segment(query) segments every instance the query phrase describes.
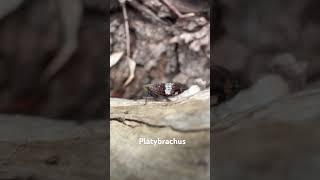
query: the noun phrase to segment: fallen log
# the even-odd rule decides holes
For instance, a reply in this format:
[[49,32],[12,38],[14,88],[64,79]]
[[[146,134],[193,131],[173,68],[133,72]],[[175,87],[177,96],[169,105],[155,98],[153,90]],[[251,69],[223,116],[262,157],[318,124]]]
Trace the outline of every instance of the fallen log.
[[[157,180],[170,179],[174,180],[179,179],[193,179],[205,180],[209,179],[210,155],[210,117],[210,94],[209,90],[201,91],[190,97],[184,98],[170,102],[149,102],[144,106],[144,100],[137,101],[111,98],[111,102],[110,143],[110,152],[111,180],[124,179],[152,179]],[[151,140],[163,143],[160,144],[149,144]],[[174,143],[175,139],[178,144],[169,144],[170,140]]]
[[17,180],[32,179],[56,180],[57,179],[82,180],[89,179],[105,179],[107,175],[107,156],[106,149],[108,148],[107,144],[106,121],[93,121],[83,124],[79,124],[69,121],[60,121],[38,117],[10,115],[0,115],[0,179],[13,179]]
[[280,79],[273,78],[272,84],[264,82],[264,93],[260,88],[254,87],[241,93],[231,101],[213,109],[212,116],[212,126],[211,130],[212,136],[211,142],[213,147],[211,150],[212,156],[212,179],[228,180],[239,179],[237,180],[270,179],[294,180],[303,179],[317,179],[319,176],[319,169],[320,167],[318,158],[320,154],[318,150],[320,147],[319,139],[320,97],[320,90],[319,85],[307,88],[303,91],[291,94],[286,93],[286,88]]

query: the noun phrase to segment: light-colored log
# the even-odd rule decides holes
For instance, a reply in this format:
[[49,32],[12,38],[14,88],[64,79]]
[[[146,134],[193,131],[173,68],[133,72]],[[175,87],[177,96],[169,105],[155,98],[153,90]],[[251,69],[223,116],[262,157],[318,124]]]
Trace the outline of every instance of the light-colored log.
[[[170,102],[154,102],[149,101],[145,106],[143,100],[136,101],[117,99],[111,99],[111,120],[110,125],[111,129],[110,133],[111,139],[110,145],[111,180],[133,179],[174,180],[180,179],[191,180],[197,179],[204,180],[209,180],[210,154],[210,117],[210,94],[209,90],[201,91],[190,97],[184,98]],[[140,138],[159,140],[185,140],[186,144],[162,144],[152,145],[139,143]]]

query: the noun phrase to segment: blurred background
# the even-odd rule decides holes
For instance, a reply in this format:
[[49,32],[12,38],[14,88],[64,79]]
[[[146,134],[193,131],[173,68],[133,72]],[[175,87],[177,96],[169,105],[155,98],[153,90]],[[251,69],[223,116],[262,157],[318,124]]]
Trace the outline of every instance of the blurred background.
[[107,18],[108,1],[99,0],[4,0],[0,2],[0,179],[75,179],[79,180],[92,179],[104,179],[108,176],[107,169],[109,154],[106,114],[108,101],[108,76],[107,37],[108,33]]
[[[214,29],[214,40],[212,44],[213,60],[214,64],[224,67],[233,73],[243,82],[249,85],[249,88],[241,91],[233,99],[218,106],[211,108],[211,146],[212,170],[211,175],[212,179],[226,180],[241,179],[245,180],[254,179],[318,179],[320,167],[319,162],[319,124],[320,111],[319,107],[320,89],[320,41],[319,37],[320,27],[319,1],[311,0],[302,1],[296,0],[245,0],[241,1],[233,0],[217,0],[217,19]],[[212,78],[214,84],[214,73]]]
[[[15,0],[11,1],[2,1],[0,11],[0,113],[16,113],[39,115],[48,117],[81,119],[90,118],[104,118],[107,98],[106,93],[107,75],[106,38],[106,13],[107,1],[100,0],[86,1],[70,0],[72,1],[60,1],[50,0],[46,1],[38,0]],[[59,64],[56,71],[50,74],[50,69]]]
[[[314,82],[319,79],[319,70],[320,66],[318,58],[319,56],[319,39],[317,35],[319,31],[319,15],[316,9],[320,6],[316,1],[308,0],[303,2],[294,0],[268,1],[258,1],[248,0],[240,2],[229,0],[218,0],[218,15],[217,24],[215,28],[215,42],[212,41],[215,64],[225,67],[233,72],[237,72],[243,81],[247,81],[252,84],[264,74],[277,71],[286,74],[286,79],[291,80],[310,82]],[[297,86],[302,86],[297,82],[297,84],[291,82],[292,88],[302,88]],[[287,68],[278,66],[285,63]]]

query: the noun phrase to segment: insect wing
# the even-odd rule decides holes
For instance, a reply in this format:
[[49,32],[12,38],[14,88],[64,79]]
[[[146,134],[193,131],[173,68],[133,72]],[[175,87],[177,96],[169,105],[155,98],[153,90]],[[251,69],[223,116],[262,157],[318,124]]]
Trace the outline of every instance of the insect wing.
[[153,97],[157,97],[165,95],[164,94],[164,85],[162,84],[150,84],[152,85],[148,85],[148,94]]

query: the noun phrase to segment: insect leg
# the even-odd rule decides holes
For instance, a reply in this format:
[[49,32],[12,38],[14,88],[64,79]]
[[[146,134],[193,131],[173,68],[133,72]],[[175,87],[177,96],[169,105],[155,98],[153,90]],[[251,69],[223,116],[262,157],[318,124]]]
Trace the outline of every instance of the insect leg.
[[145,101],[144,105],[148,104],[147,103],[147,101],[148,97],[146,96],[144,97]]
[[[150,90],[148,90],[147,93],[148,95],[154,98],[159,98],[159,95],[156,93]],[[144,97],[145,99],[145,104],[144,105],[148,104],[147,103],[147,99],[150,97],[146,96]]]
[[167,97],[165,95],[164,99],[168,102],[172,101]]
[[159,96],[157,93],[149,90],[148,93],[149,95],[155,98],[158,98]]

